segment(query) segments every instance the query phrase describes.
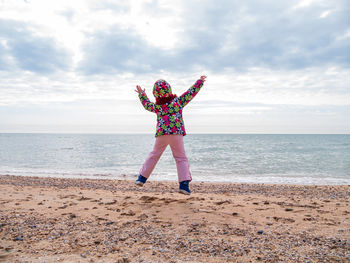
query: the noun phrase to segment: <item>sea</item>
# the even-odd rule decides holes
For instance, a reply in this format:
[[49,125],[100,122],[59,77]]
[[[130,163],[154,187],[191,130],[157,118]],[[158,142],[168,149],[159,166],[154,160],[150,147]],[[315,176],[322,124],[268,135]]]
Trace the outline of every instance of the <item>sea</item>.
[[[187,153],[194,182],[222,182],[245,183],[291,184],[324,185],[350,185],[350,135],[289,134],[190,134],[184,137],[185,148]],[[38,176],[47,177],[134,180],[148,154],[152,150],[155,139],[153,134],[50,134],[0,133],[0,175]],[[172,156],[169,146],[160,159],[149,180],[177,181],[177,173],[175,161]]]

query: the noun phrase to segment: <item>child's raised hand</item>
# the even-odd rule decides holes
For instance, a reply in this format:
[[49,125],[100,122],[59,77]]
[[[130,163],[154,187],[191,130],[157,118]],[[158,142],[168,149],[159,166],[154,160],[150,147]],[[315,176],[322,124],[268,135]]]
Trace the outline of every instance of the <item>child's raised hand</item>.
[[138,85],[137,84],[135,91],[136,92],[140,94],[141,93],[145,91],[145,89],[143,89]]
[[207,76],[201,76],[200,78],[204,83],[206,80]]

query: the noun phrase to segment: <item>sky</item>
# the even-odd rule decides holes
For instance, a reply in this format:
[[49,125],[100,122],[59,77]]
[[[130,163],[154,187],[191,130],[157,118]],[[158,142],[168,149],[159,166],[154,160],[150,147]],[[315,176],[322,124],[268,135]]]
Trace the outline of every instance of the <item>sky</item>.
[[134,89],[139,84],[153,101],[152,88],[155,80],[164,79],[169,82],[175,94],[181,95],[202,75],[208,75],[206,83],[198,94],[184,110],[186,133],[350,133],[350,0],[246,0],[200,0],[128,0],[113,1],[99,0],[25,0],[0,0],[0,132],[96,133],[155,133],[156,115],[144,110]]

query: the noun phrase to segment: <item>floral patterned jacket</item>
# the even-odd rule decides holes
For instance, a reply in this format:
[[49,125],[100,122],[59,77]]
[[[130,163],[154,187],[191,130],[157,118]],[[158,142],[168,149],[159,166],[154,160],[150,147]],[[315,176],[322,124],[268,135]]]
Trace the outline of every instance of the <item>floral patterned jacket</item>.
[[175,98],[170,102],[162,105],[158,105],[151,102],[148,98],[145,92],[140,93],[139,96],[141,102],[145,109],[149,111],[157,114],[157,124],[155,137],[164,135],[179,134],[186,135],[182,113],[183,108],[194,98],[199,91],[203,85],[203,81],[199,79],[196,83],[180,96]]

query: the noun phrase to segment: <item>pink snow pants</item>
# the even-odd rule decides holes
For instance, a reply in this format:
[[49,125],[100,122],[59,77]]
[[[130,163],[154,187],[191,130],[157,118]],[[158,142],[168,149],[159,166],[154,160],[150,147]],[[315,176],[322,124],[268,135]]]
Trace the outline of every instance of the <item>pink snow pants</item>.
[[161,156],[165,149],[170,145],[173,156],[176,162],[177,169],[178,175],[178,181],[180,182],[188,180],[188,181],[192,181],[191,173],[190,172],[188,160],[186,156],[183,139],[183,135],[165,135],[161,136],[157,136],[155,142],[154,147],[152,152],[150,152],[140,171],[141,175],[149,179],[149,177]]

